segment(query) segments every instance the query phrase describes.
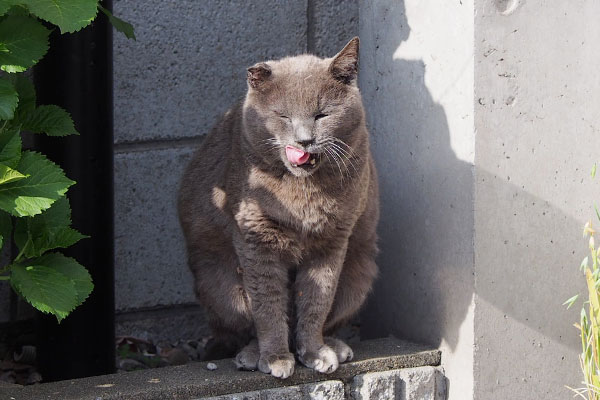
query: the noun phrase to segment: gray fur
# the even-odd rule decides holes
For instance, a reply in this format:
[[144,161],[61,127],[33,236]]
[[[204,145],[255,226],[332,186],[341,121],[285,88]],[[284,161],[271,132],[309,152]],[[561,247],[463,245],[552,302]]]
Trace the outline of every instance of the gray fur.
[[[179,194],[179,216],[186,240],[189,264],[194,275],[197,297],[207,311],[215,339],[207,349],[209,358],[231,356],[242,349],[236,360],[240,368],[260,370],[284,379],[292,374],[295,363],[290,344],[302,363],[321,372],[329,373],[353,356],[351,349],[339,340],[325,337],[353,316],[365,300],[377,272],[375,262],[378,213],[378,191],[375,167],[371,156],[361,97],[356,84],[359,40],[355,37],[333,58],[325,59],[304,55],[256,64],[248,69],[248,91],[244,100],[226,113],[207,136],[184,173]],[[289,144],[315,155],[315,165],[293,166],[287,159],[284,147]]]

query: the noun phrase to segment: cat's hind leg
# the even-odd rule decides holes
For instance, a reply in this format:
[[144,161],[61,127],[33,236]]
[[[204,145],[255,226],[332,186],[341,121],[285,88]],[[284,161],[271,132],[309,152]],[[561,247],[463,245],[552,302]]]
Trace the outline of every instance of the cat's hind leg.
[[352,349],[341,340],[330,336],[338,329],[345,324],[357,313],[367,297],[377,273],[377,267],[374,260],[376,251],[374,240],[357,242],[351,238],[341,273],[339,279],[333,304],[327,318],[324,328],[324,334],[329,336],[324,337],[324,342],[335,351],[339,363],[350,361],[354,356]]
[[237,258],[223,253],[217,255],[197,249],[194,253],[190,254],[189,261],[191,269],[195,276],[195,289],[198,300],[207,312],[213,337],[207,345],[204,359],[209,360],[233,357],[239,350],[249,342],[253,329],[248,297],[243,287],[241,275]]
[[236,356],[234,362],[238,369],[253,371],[258,370],[258,364],[260,357],[260,352],[257,339],[252,339]]
[[370,246],[365,243],[354,243],[350,240],[343,267],[338,282],[335,297],[324,327],[324,333],[329,336],[349,321],[359,310],[371,289],[374,280],[377,274],[377,267],[375,263],[375,255],[376,251],[374,242]]

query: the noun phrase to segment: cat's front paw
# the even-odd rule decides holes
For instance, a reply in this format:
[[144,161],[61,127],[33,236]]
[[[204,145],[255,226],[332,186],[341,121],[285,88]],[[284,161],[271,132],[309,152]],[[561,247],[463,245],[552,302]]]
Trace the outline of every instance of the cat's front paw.
[[353,360],[354,354],[351,348],[345,343],[341,340],[333,337],[325,337],[324,340],[325,344],[326,344],[333,349],[337,356],[338,360],[340,364],[348,361]]
[[261,372],[273,375],[275,377],[285,379],[292,375],[294,371],[295,361],[293,354],[288,352],[289,353],[273,354],[261,354],[258,364],[258,368]]
[[311,368],[319,372],[328,374],[333,372],[338,369],[339,364],[338,357],[333,349],[327,345],[323,345],[315,351],[299,351],[298,354],[299,359],[306,367]]

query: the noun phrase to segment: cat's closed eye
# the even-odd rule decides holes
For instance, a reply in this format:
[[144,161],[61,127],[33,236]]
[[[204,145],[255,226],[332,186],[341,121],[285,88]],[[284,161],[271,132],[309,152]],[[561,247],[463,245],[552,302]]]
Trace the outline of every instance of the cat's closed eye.
[[329,115],[327,114],[319,113],[321,114],[318,114],[314,117],[315,121],[326,117]]
[[273,113],[277,115],[280,118],[284,120],[289,120],[291,119],[287,116],[277,111],[273,111]]

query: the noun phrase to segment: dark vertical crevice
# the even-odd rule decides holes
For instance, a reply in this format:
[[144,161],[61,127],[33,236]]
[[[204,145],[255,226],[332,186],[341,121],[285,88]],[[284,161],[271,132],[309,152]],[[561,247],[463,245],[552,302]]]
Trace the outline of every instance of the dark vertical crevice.
[[[113,136],[112,61],[112,27],[102,13],[92,24],[78,33],[61,35],[55,29],[50,40],[50,51],[35,69],[34,78],[39,104],[57,104],[70,112],[80,135],[60,138],[35,135],[35,147],[64,168],[68,177],[77,182],[68,192],[72,210],[73,227],[91,237],[66,250],[65,254],[78,260],[91,274],[95,287],[89,298],[59,325],[54,317],[40,314],[36,321],[39,369],[45,381],[59,380],[110,373],[115,371],[114,326],[114,239],[113,216]],[[106,8],[112,9],[111,0],[102,2]]]
[[307,44],[306,48],[308,53],[315,54],[315,6],[314,2],[317,0],[307,0],[307,10],[306,14],[307,22]]

